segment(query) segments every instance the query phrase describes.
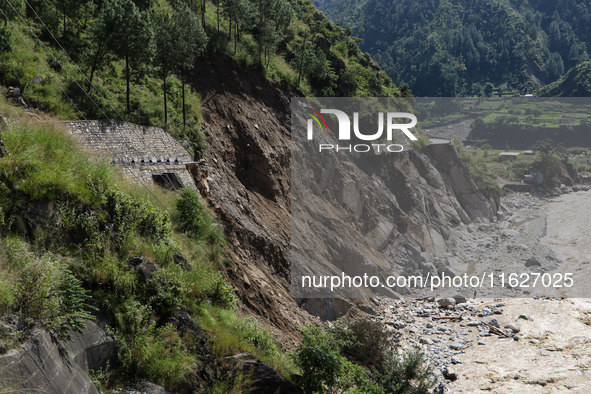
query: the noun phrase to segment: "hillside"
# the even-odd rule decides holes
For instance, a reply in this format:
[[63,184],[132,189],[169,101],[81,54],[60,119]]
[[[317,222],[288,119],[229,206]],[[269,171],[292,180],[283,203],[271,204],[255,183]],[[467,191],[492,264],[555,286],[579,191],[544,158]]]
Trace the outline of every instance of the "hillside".
[[591,96],[591,62],[584,62],[572,68],[562,77],[558,80],[542,88],[538,93],[539,96],[548,97],[587,97]]
[[520,94],[532,92],[539,83],[546,84],[557,80],[564,72],[589,58],[587,50],[591,42],[589,28],[591,9],[588,4],[569,0],[551,2],[539,0],[520,1],[502,0],[481,2],[444,0],[419,2],[412,0],[383,1],[379,0],[344,1],[340,0],[318,0],[316,5],[332,19],[352,29],[354,35],[360,37],[362,50],[368,51],[397,83],[407,83],[416,96],[488,95],[493,94]]
[[64,118],[98,118],[123,119],[146,125],[166,126],[171,133],[196,145],[199,137],[193,132],[199,121],[199,100],[190,89],[186,89],[186,75],[193,69],[195,57],[207,58],[219,55],[229,56],[244,65],[256,67],[265,77],[278,85],[303,95],[340,96],[402,95],[408,93],[398,89],[370,57],[360,51],[350,32],[329,21],[307,0],[300,0],[288,3],[277,0],[267,0],[260,4],[251,0],[227,1],[214,4],[206,2],[157,0],[151,1],[114,0],[95,2],[89,0],[72,2],[11,0],[0,2],[1,19],[6,20],[0,30],[0,85],[17,88],[14,95],[32,108],[57,114]]
[[[400,325],[386,326],[377,320],[377,310],[399,296],[396,289],[375,297],[293,298],[292,240],[309,242],[310,254],[295,254],[298,264],[315,258],[337,270],[337,259],[358,259],[360,251],[376,259],[361,262],[381,274],[418,271],[435,276],[458,268],[457,248],[475,222],[484,226],[497,219],[499,196],[469,172],[451,143],[429,145],[424,139],[401,154],[381,155],[375,172],[363,158],[352,157],[341,160],[292,151],[290,97],[304,95],[407,96],[410,90],[396,87],[369,55],[360,51],[351,32],[327,20],[307,1],[218,2],[105,0],[100,2],[0,1],[7,23],[1,31],[0,80],[7,88],[0,104],[3,120],[2,139],[10,152],[0,160],[0,392],[33,389],[54,392],[97,392],[111,389],[150,392],[138,386],[157,384],[172,392],[394,392],[426,393],[447,374],[442,363],[425,365],[422,353],[399,345]],[[142,138],[130,138],[122,151],[109,152],[100,136],[111,132],[121,118],[141,124],[162,126],[179,141],[166,151],[167,136],[158,142],[158,156],[130,158],[123,151],[146,152]],[[175,193],[129,176],[126,165],[138,168],[163,162],[168,155],[194,158],[187,166],[195,183]],[[99,118],[98,129],[85,139],[72,137],[62,120]],[[296,235],[292,234],[293,197],[298,210],[304,204]],[[293,180],[290,165],[292,158],[305,164],[302,176]],[[330,229],[341,227],[347,238],[331,240]],[[154,138],[166,131],[143,128]],[[314,230],[327,235],[308,240]]]

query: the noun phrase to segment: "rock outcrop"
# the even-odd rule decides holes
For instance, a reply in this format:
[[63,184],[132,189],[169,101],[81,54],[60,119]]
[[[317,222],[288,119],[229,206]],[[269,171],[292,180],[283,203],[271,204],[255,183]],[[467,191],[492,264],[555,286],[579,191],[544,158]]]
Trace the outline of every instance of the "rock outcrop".
[[57,340],[46,331],[38,330],[33,333],[30,339],[18,349],[14,349],[0,356],[0,392],[19,392],[39,391],[51,393],[92,394],[98,392],[88,375],[89,371],[104,368],[109,361],[113,366],[116,359],[116,343],[104,330],[92,321],[87,321],[83,333],[72,333],[72,342],[64,343]]

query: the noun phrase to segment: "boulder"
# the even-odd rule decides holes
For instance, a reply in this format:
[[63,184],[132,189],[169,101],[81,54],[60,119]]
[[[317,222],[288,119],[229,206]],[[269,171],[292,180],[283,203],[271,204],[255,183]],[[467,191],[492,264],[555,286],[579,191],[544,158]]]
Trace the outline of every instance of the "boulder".
[[252,392],[263,394],[278,394],[297,393],[301,392],[297,386],[285,378],[270,366],[249,353],[243,353],[232,356],[232,359],[235,363],[235,369],[249,376],[250,388]]

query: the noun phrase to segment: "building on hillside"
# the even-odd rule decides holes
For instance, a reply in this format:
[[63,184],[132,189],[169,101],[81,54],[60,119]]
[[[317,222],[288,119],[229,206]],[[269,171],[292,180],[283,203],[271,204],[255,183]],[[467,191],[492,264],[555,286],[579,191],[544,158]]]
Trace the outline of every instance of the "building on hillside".
[[500,154],[499,152],[499,157],[501,157],[503,161],[515,160],[520,153],[518,152],[501,152]]

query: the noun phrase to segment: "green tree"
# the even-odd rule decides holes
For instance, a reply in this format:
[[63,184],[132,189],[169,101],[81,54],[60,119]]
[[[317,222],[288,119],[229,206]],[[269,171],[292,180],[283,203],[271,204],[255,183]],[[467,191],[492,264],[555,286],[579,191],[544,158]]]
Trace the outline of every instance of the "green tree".
[[175,69],[180,75],[182,86],[182,99],[183,127],[186,127],[186,116],[185,93],[186,80],[187,72],[194,68],[196,57],[202,54],[206,47],[208,38],[196,15],[192,12],[186,4],[180,4],[175,10],[174,17],[176,26],[177,38],[174,50],[177,59],[174,65]]
[[14,22],[20,19],[18,15],[24,16],[25,9],[25,5],[23,0],[10,0],[10,5],[7,0],[0,0],[0,8],[2,11],[2,16],[4,19],[4,25],[6,26],[9,19]]
[[6,26],[1,26],[0,29],[0,55],[12,51],[11,32],[11,30]]
[[106,0],[103,4],[101,11],[98,15],[96,29],[100,41],[113,53],[118,57],[125,60],[126,100],[126,113],[130,114],[130,94],[131,62],[138,64],[147,63],[153,53],[153,32],[150,26],[148,15],[140,10],[132,0]]
[[202,53],[207,43],[207,37],[199,21],[187,5],[180,3],[175,9],[172,16],[165,12],[156,15],[154,23],[156,51],[154,61],[161,71],[163,83],[165,124],[168,120],[167,99],[167,77],[171,71],[176,71],[181,75],[183,98],[183,125],[186,125],[185,102],[185,88],[186,72],[193,68],[196,56]]
[[241,28],[242,30],[251,26],[254,15],[253,14],[252,4],[247,0],[221,0],[224,8],[224,12],[228,19],[230,28],[229,35],[229,39],[231,39],[232,33],[232,28],[234,31],[234,52],[236,52],[237,46],[237,42],[239,41]]
[[282,0],[257,0],[258,12],[257,21],[258,39],[258,51],[259,63],[268,65],[271,51],[274,51],[282,36],[282,31],[288,27],[291,21],[292,15],[292,10],[289,4]]
[[59,0],[55,2],[56,11],[58,9],[62,16],[62,38],[65,38],[68,30],[68,19],[75,18],[77,17],[81,9],[85,6],[88,1],[80,0]]
[[177,61],[177,54],[175,51],[175,44],[177,39],[183,39],[176,35],[176,26],[171,15],[166,11],[155,16],[153,22],[155,37],[155,51],[154,62],[160,69],[163,85],[164,111],[164,121],[166,125],[168,121],[167,94],[167,77]]

